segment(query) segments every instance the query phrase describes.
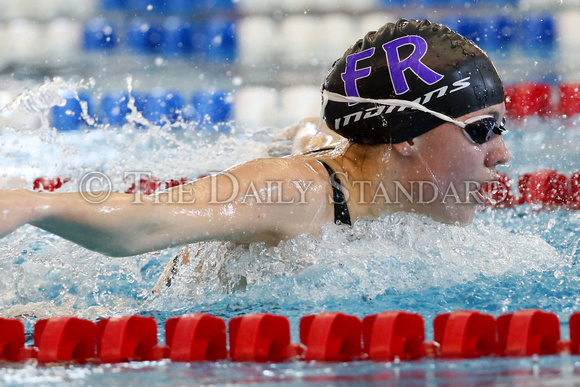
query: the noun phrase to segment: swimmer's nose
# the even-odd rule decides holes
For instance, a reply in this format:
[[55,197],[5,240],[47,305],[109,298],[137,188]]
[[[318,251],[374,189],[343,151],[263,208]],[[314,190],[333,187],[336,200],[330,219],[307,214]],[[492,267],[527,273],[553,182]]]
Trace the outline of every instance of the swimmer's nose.
[[486,167],[494,167],[499,165],[507,164],[511,160],[511,156],[509,151],[506,146],[503,138],[499,135],[495,135],[488,143],[489,147],[485,162]]

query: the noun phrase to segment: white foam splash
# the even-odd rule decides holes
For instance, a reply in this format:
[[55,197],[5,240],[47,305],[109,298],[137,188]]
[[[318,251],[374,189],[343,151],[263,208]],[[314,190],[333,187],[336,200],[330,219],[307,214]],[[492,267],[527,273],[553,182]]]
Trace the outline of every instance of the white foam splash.
[[565,263],[555,249],[540,238],[531,234],[508,234],[499,226],[485,225],[480,222],[468,227],[451,226],[435,222],[428,218],[407,213],[387,214],[375,221],[358,221],[352,228],[327,224],[319,238],[306,234],[267,249],[263,244],[253,244],[247,249],[227,243],[209,243],[189,265],[184,266],[163,297],[187,299],[205,303],[220,299],[232,291],[245,292],[244,297],[260,299],[283,299],[291,293],[296,301],[321,301],[345,297],[375,297],[387,290],[412,291],[432,287],[447,287],[471,281],[481,276],[493,278],[508,273],[549,270]]

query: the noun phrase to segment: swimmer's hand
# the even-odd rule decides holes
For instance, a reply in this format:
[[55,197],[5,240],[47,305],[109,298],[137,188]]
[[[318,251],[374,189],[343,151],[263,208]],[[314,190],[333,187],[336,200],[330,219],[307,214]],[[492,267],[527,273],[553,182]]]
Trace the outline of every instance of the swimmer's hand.
[[36,194],[32,192],[24,190],[0,190],[0,239],[11,233],[20,227],[35,220],[43,210],[41,201],[36,198]]

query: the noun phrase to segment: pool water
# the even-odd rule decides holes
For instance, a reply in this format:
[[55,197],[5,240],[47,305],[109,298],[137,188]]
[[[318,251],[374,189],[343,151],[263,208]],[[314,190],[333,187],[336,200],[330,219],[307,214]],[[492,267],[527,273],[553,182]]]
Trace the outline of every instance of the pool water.
[[[167,261],[178,251],[174,248],[129,258],[110,258],[84,249],[33,227],[23,227],[0,242],[0,317],[23,319],[30,340],[36,319],[54,316],[76,316],[93,320],[114,315],[136,314],[155,317],[159,327],[159,340],[163,342],[163,323],[169,318],[191,312],[209,313],[225,319],[259,311],[285,315],[291,320],[293,342],[298,342],[298,324],[301,316],[326,311],[340,311],[361,317],[387,310],[403,310],[423,315],[428,339],[433,337],[432,321],[436,315],[461,309],[476,310],[496,316],[532,307],[556,313],[562,323],[562,337],[568,338],[567,321],[573,312],[580,311],[579,282],[579,211],[549,210],[527,205],[505,210],[483,210],[471,226],[461,227],[440,224],[421,216],[400,213],[387,215],[373,222],[358,222],[351,228],[328,224],[318,238],[305,234],[270,248],[258,243],[243,249],[214,241],[192,266],[175,278],[172,287],[155,296],[150,293]],[[125,190],[130,183],[122,175],[128,171],[146,171],[162,180],[185,178],[192,179],[258,157],[269,157],[289,152],[290,142],[280,139],[278,129],[232,126],[226,131],[202,130],[186,123],[179,127],[132,124],[59,134],[47,128],[3,128],[0,150],[0,179],[5,187],[29,187],[37,176],[70,178],[59,191],[76,191],[83,174],[97,169],[109,175],[116,190]],[[566,383],[579,377],[580,357],[561,355],[520,359],[492,358],[464,361],[419,360],[414,362],[380,363],[373,362],[256,364],[227,362],[179,364],[166,361],[103,365],[73,365],[39,366],[33,363],[0,365],[0,382],[9,385],[40,383],[44,385],[80,384],[103,385],[149,385],[165,383],[186,384],[316,383],[321,384],[361,381],[378,384],[395,381],[437,384],[524,384],[532,382]],[[577,149],[580,131],[574,119],[530,120],[514,122],[506,140],[514,160],[501,170],[514,177],[545,167],[567,174],[580,170],[580,158]],[[18,106],[27,115],[44,115],[46,107]],[[35,101],[50,101],[50,93],[35,92]]]

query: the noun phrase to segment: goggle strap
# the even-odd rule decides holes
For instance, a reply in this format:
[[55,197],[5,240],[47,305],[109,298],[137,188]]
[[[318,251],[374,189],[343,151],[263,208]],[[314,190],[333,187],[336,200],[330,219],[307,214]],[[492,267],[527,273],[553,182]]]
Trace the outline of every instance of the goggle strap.
[[321,110],[321,118],[323,117],[323,113],[326,105],[329,100],[336,102],[341,102],[348,103],[352,102],[357,103],[368,103],[385,105],[390,106],[396,106],[415,109],[432,115],[442,120],[453,123],[461,128],[465,128],[466,124],[465,123],[454,119],[444,114],[432,110],[418,103],[411,101],[395,99],[375,99],[360,97],[345,96],[340,94],[324,90],[322,91],[323,101],[323,106]]

